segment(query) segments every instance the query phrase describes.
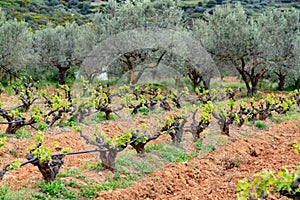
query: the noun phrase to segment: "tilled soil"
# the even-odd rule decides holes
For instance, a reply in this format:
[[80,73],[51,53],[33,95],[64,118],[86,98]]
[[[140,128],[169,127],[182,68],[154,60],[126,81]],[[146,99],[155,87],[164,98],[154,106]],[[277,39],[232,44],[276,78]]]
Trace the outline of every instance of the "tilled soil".
[[[244,178],[252,179],[254,175],[264,169],[268,170],[279,171],[284,166],[294,171],[300,160],[300,155],[293,152],[293,143],[295,139],[300,141],[300,128],[299,130],[300,119],[287,121],[280,124],[274,124],[267,130],[261,130],[244,125],[241,129],[233,128],[230,137],[222,136],[224,140],[233,141],[209,154],[205,156],[201,155],[190,160],[186,163],[172,163],[149,174],[128,188],[118,189],[106,192],[102,192],[98,195],[97,199],[183,199],[188,199],[219,200],[236,199],[236,188],[238,181]],[[60,147],[71,147],[73,151],[77,151],[96,148],[87,144],[78,134],[67,128],[63,128],[53,127],[45,136],[45,144],[47,147],[54,146],[52,141],[56,141]],[[29,164],[18,169],[7,172],[2,181],[9,185],[13,189],[18,189],[30,186],[39,181],[42,181],[42,176],[36,167]],[[35,143],[33,138],[29,139],[12,139],[0,150],[1,168],[5,164],[10,163],[18,157],[20,157],[22,161],[26,160],[25,156],[28,151],[27,148]],[[96,162],[98,155],[97,153],[70,156],[66,156],[61,171],[66,168],[83,169],[86,162]],[[102,131],[108,135],[122,132],[123,129],[127,122],[121,123],[113,122],[101,127]],[[103,172],[99,173],[93,170],[85,170],[84,175],[95,182],[101,184],[108,172]],[[154,142],[162,142],[170,139],[167,135]],[[193,149],[193,143],[186,143],[187,151],[189,146]],[[277,195],[268,199],[280,199]],[[16,157],[13,152],[8,152],[15,149]],[[0,129],[4,130],[5,126],[1,126]],[[55,147],[52,151],[56,152]],[[57,152],[61,149],[57,148]]]
[[[222,136],[227,141],[233,141],[226,145],[205,156],[201,155],[190,160],[186,163],[172,163],[155,171],[129,187],[100,193],[96,199],[118,200],[117,199],[143,200],[146,199],[174,199],[227,200],[236,199],[236,187],[239,180],[246,178],[253,179],[254,175],[264,169],[268,170],[279,171],[284,166],[291,170],[295,170],[296,166],[299,165],[300,155],[293,152],[293,143],[295,139],[300,141],[300,128],[299,130],[300,119],[282,122],[284,123],[272,125],[269,129],[264,131],[243,126],[241,130],[232,128],[230,137]],[[54,152],[60,152],[59,148],[55,149],[52,143],[56,141],[60,147],[70,147],[74,151],[78,151],[95,148],[95,146],[89,145],[76,133],[64,128],[52,127],[45,135],[45,146],[52,147]],[[36,167],[29,164],[18,169],[7,172],[1,182],[7,184],[12,189],[18,190],[18,189],[31,186],[35,183],[43,180],[41,174]],[[34,139],[13,139],[8,141],[4,148],[0,149],[0,168],[18,158],[25,162],[28,147],[35,144]],[[154,133],[156,130],[157,119],[154,117],[150,118],[146,116],[137,120],[124,120],[117,118],[117,122],[109,122],[101,126],[101,131],[105,134],[110,137],[123,131],[129,128],[134,128],[143,123],[150,124],[148,129]],[[66,156],[60,172],[67,168],[83,169],[86,162],[97,162],[98,153],[97,153],[70,156]],[[86,170],[82,173],[89,179],[93,179],[96,184],[101,183],[109,172],[105,171],[99,173],[93,170]],[[189,153],[193,152],[195,143],[191,143],[191,135],[186,135],[190,138],[182,143]],[[8,109],[16,105],[17,98],[9,96],[5,97],[1,96],[2,100],[11,102],[10,107],[2,107]],[[169,136],[165,135],[150,143],[158,143],[170,140]],[[0,131],[4,131],[6,127],[5,125],[0,125]],[[269,199],[278,199],[281,197],[275,196],[270,196]],[[207,138],[206,143],[215,142]],[[235,139],[243,137],[243,139]]]
[[[254,133],[251,137],[237,140],[209,154],[203,158],[196,157],[187,163],[172,163],[162,168],[147,176],[142,180],[125,189],[118,189],[106,192],[102,192],[98,195],[97,199],[164,199],[191,199],[216,200],[221,199],[223,200],[236,199],[236,188],[238,181],[245,178],[252,179],[254,175],[264,169],[275,171],[280,171],[284,165],[291,170],[295,170],[300,160],[300,155],[293,152],[293,143],[295,139],[300,141],[300,130],[298,126],[300,120],[292,120],[273,126],[268,131],[261,131]],[[237,164],[232,168],[231,160],[238,160]],[[279,197],[270,195],[269,199],[279,199]]]

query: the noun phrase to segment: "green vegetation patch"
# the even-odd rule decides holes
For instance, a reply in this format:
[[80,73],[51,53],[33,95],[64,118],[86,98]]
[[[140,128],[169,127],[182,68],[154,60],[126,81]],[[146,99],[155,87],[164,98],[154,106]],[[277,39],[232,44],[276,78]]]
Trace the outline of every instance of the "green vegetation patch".
[[156,154],[166,161],[171,162],[184,162],[193,157],[193,156],[186,153],[184,149],[185,148],[159,144],[153,144],[155,145],[150,145],[145,147],[146,152],[151,152]]
[[0,188],[0,199],[3,200],[8,200],[25,199],[30,199],[30,195],[31,195],[28,189],[21,189],[17,191],[11,190],[5,182]]
[[75,169],[69,168],[68,168],[64,170],[64,172],[57,174],[57,177],[65,177],[74,176],[80,174],[80,171]]
[[300,113],[296,112],[294,113],[290,113],[282,115],[278,115],[269,119],[272,119],[270,120],[278,124],[288,120],[292,120],[299,119],[300,117]]
[[265,122],[261,122],[259,121],[255,123],[255,126],[260,129],[268,129],[269,127]]
[[[106,120],[106,116],[104,112],[100,112],[96,113],[96,114],[92,116],[91,120],[99,123]],[[110,119],[113,120],[117,119],[116,118],[116,117],[115,115],[111,113],[110,115]]]
[[49,182],[40,182],[39,185],[42,193],[37,193],[33,195],[34,198],[39,199],[47,199],[52,198],[65,199],[77,199],[76,194],[76,192],[67,188],[65,183],[63,180],[59,179]]

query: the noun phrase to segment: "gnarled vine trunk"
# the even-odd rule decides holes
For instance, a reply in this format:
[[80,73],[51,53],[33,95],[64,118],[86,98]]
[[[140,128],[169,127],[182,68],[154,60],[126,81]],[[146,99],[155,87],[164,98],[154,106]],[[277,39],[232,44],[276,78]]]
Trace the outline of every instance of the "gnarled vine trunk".
[[[62,160],[64,156],[62,155],[58,155],[56,156],[52,156],[52,157],[51,161],[41,162],[40,162],[39,158],[32,162],[33,165],[38,167],[39,170],[42,174],[45,181],[47,182],[55,180],[60,168],[64,162]],[[31,153],[27,155],[27,159],[30,160],[34,158],[33,153],[32,155]]]
[[59,84],[61,85],[65,85],[66,83],[66,75],[67,71],[71,68],[69,67],[57,67],[59,71]]

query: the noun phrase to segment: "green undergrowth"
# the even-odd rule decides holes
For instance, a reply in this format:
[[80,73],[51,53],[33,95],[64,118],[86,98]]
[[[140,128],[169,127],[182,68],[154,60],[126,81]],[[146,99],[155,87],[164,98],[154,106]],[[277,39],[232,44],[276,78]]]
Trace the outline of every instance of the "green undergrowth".
[[88,162],[86,163],[85,164],[85,168],[89,170],[94,170],[98,172],[100,172],[100,171],[105,169],[102,163],[100,162]]
[[213,151],[217,149],[216,148],[214,144],[206,144],[206,146],[205,144],[201,150],[201,154],[202,153],[204,154],[209,153]]
[[65,177],[74,176],[80,174],[80,171],[76,169],[68,168],[67,167],[64,171],[64,172],[57,174],[57,177]]
[[[215,150],[216,148],[214,144],[209,144],[211,143],[205,144],[203,144],[203,140],[204,139],[200,138],[196,140],[196,144],[195,149],[196,152],[194,152],[194,156],[196,156],[198,154],[207,154]],[[225,140],[219,140],[219,138],[216,138],[216,141],[220,143],[220,144],[225,143]]]
[[30,133],[26,130],[24,128],[20,128],[22,129],[17,130],[16,134],[16,138],[19,139],[25,139],[32,138],[33,137],[31,133]]
[[[97,182],[86,177],[83,172],[94,170],[98,173],[104,170],[104,168],[101,162],[88,162],[80,168],[69,168],[61,169],[55,181],[47,182],[41,181],[33,185],[33,188],[25,188],[18,191],[11,190],[7,185],[3,185],[0,189],[0,200],[21,199],[39,199],[43,200],[66,199],[94,199],[102,191],[112,190],[118,188],[124,188],[129,186],[140,179],[145,175],[151,173],[157,169],[162,167],[171,162],[183,162],[195,156],[195,154],[191,155],[186,153],[183,147],[177,147],[167,144],[160,143],[156,144],[148,145],[145,148],[146,153],[143,155],[138,155],[135,150],[129,149],[118,154],[116,160],[116,168],[114,173],[109,172],[106,176],[106,180],[101,183]],[[199,149],[204,149],[200,144]]]
[[[69,168],[61,169],[56,180],[48,183],[41,181],[35,184],[34,188],[24,188],[18,191],[11,190],[7,185],[3,185],[0,189],[0,200],[17,199],[70,199],[94,199],[102,191],[112,190],[118,188],[124,188],[129,186],[142,178],[147,174],[149,174],[171,162],[184,162],[198,155],[212,152],[216,149],[216,145],[229,143],[230,141],[220,137],[215,137],[214,131],[210,131],[205,135],[217,143],[214,144],[206,143],[201,139],[195,140],[195,151],[191,154],[187,154],[185,150],[181,145],[177,147],[170,144],[161,143],[145,145],[145,155],[138,155],[135,150],[130,148],[118,153],[116,160],[116,168],[114,174],[109,172],[105,179],[102,183],[96,182],[86,177],[83,172],[93,169],[95,174],[105,170],[101,162],[88,162],[80,168]],[[282,115],[274,115],[271,119],[273,122],[280,123],[287,120],[299,119],[300,114],[297,110],[288,114]],[[268,124],[264,121],[258,121],[251,124],[261,129],[268,129]],[[23,138],[27,138],[27,131],[21,129],[18,137]],[[234,159],[229,162],[228,166],[237,166],[240,160]],[[17,158],[18,156],[15,151],[7,150],[7,152]],[[299,129],[300,127],[300,123],[298,123]]]
[[255,121],[255,127],[258,127],[256,128],[267,130],[269,127],[266,123],[261,121],[257,121],[256,123]]
[[142,107],[138,109],[138,113],[142,114],[143,115],[148,115],[149,113],[149,109],[145,107]]
[[[77,125],[78,125],[78,121],[77,123],[76,121],[72,116],[70,119],[66,121],[62,121],[57,124],[57,126],[62,127],[73,127]],[[40,124],[40,129],[43,130],[48,126],[44,127],[45,124]]]
[[277,115],[273,117],[270,118],[270,120],[278,124],[279,124],[285,121],[291,120],[300,119],[300,111],[299,111],[292,113],[290,112],[286,114],[281,115]]
[[[92,116],[91,120],[99,123],[106,120],[106,116],[104,112],[100,112],[96,113],[96,114]],[[113,120],[117,119],[116,118],[116,115],[111,113],[110,115],[110,119]]]
[[0,200],[7,200],[24,199],[30,199],[30,195],[31,195],[28,190],[29,189],[22,189],[15,191],[11,189],[10,189],[8,185],[4,183],[0,188]]
[[167,145],[160,143],[152,145],[150,145],[145,147],[146,152],[148,153],[152,152],[151,153],[155,154],[161,158],[162,159],[168,162],[184,162],[189,159],[193,157],[193,155],[190,155],[185,152],[184,148],[180,147],[170,146],[172,145]]
[[10,138],[24,139],[28,139],[33,137],[32,134],[23,128],[22,128],[18,130],[17,130],[16,134],[8,134],[4,132],[0,132],[0,138],[5,138],[3,137]]
[[38,199],[62,199],[77,199],[76,196],[76,192],[73,190],[68,189],[66,184],[63,180],[59,179],[57,179],[51,182],[42,182],[38,183],[38,185],[40,188],[40,192],[33,194],[33,198]]

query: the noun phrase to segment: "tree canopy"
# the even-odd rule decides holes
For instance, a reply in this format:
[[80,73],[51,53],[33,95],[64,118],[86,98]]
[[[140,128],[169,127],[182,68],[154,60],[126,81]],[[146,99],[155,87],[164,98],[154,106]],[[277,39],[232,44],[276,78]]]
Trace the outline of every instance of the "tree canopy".
[[[162,64],[173,69],[178,72],[168,76],[178,80],[178,74],[189,78],[196,88],[202,83],[208,89],[211,76],[205,76],[211,73],[212,65],[202,59],[206,55],[192,48],[193,45],[204,46],[203,51],[209,52],[222,75],[238,74],[245,84],[249,96],[255,94],[261,82],[267,78],[278,83],[278,89],[282,90],[286,87],[296,87],[300,83],[299,72],[299,12],[295,10],[288,10],[266,9],[262,12],[255,15],[249,14],[247,8],[240,3],[215,6],[201,17],[191,22],[184,17],[184,11],[179,2],[170,0],[156,1],[142,0],[140,1],[126,1],[119,3],[110,0],[105,8],[95,16],[89,23],[81,24],[74,22],[67,22],[61,25],[47,21],[46,26],[37,30],[33,28],[26,22],[6,18],[9,16],[0,10],[0,39],[1,47],[0,51],[2,68],[6,67],[13,68],[17,71],[21,69],[34,71],[39,68],[43,71],[47,69],[56,70],[58,79],[60,84],[66,84],[66,73],[72,69],[90,64],[100,69],[95,73],[86,71],[90,80],[95,79],[95,74],[104,72],[119,78],[127,73],[129,82],[134,83],[138,82],[144,71],[152,71]],[[140,43],[136,48],[121,51],[109,62],[110,68],[106,66],[99,66],[98,60],[93,60],[93,56],[105,56],[104,52],[112,48],[116,48],[120,50],[131,42]],[[182,36],[178,37],[174,34],[152,42],[152,46],[142,42],[148,38],[140,36],[140,42],[136,40],[139,32],[150,30],[157,29],[157,35],[163,34],[163,30],[169,30],[178,31]],[[17,2],[26,6],[32,3],[59,6],[62,2],[50,1],[27,1]],[[63,5],[74,9],[80,3],[76,1],[69,1]],[[89,53],[104,42],[108,43],[95,55]],[[187,52],[192,52],[197,63],[185,56]],[[173,50],[178,48],[178,44],[183,52],[179,53]],[[120,40],[113,40],[117,36],[125,36]],[[132,30],[136,30],[137,34],[133,34]]]

